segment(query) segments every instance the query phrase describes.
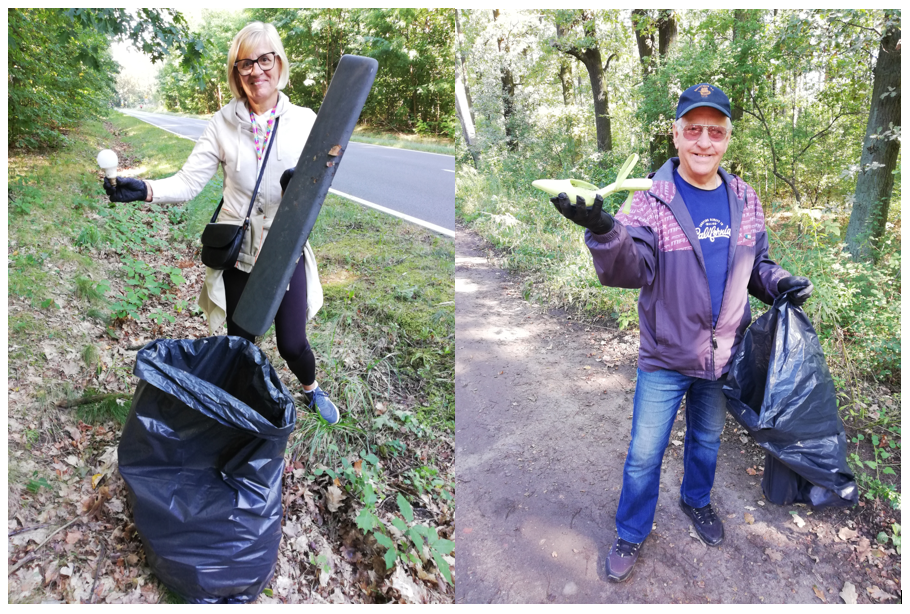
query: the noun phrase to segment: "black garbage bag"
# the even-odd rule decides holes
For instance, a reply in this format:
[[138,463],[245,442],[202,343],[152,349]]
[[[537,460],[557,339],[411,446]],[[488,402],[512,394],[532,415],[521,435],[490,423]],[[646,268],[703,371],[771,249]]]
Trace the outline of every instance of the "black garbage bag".
[[151,569],[165,585],[193,603],[240,603],[253,601],[266,586],[274,572],[281,535],[281,485],[286,445],[296,419],[294,401],[263,353],[256,346],[239,337],[220,336],[202,339],[156,340],[139,351],[134,372],[140,379],[118,449],[119,470],[127,485],[135,525],[142,540]]
[[727,376],[724,391],[727,398],[727,409],[767,453],[762,486],[765,496],[775,504],[802,502],[816,506],[852,506],[858,501],[858,492],[852,471],[846,461],[846,436],[837,408],[835,387],[816,334],[808,318],[802,310],[792,305],[785,294],[778,298],[767,312],[756,320],[747,330]]

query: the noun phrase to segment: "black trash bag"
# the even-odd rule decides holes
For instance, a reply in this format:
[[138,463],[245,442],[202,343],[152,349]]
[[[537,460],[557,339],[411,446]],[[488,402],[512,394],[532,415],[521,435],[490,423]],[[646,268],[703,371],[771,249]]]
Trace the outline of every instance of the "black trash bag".
[[749,327],[734,358],[724,386],[728,410],[768,454],[762,485],[765,496],[775,504],[805,502],[817,507],[855,505],[859,498],[852,471],[846,461],[846,436],[837,408],[835,387],[816,334],[808,318],[802,310],[792,305],[785,294],[778,298],[770,309]]
[[294,401],[263,353],[255,345],[239,337],[218,336],[206,339],[156,340],[139,351],[134,372],[140,379],[118,449],[119,470],[127,485],[135,525],[142,540],[151,569],[165,585],[193,603],[242,603],[254,600],[267,585],[274,572],[281,535],[281,486],[286,445],[296,420]]

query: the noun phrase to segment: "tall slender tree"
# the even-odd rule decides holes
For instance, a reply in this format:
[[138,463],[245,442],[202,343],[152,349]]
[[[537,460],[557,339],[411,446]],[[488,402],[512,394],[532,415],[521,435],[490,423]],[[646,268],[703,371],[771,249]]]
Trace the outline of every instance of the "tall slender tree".
[[556,38],[551,40],[553,47],[579,60],[585,67],[588,73],[592,90],[598,151],[607,152],[613,150],[608,91],[604,74],[609,70],[610,62],[619,55],[613,52],[604,63],[598,40],[594,11],[588,10],[557,11],[557,20],[568,30],[580,25],[582,32],[582,36]]
[[853,199],[853,207],[847,229],[845,240],[849,250],[856,260],[871,260],[875,258],[875,246],[884,234],[894,182],[894,171],[900,147],[898,130],[901,122],[901,99],[900,10],[887,11],[875,68],[871,102],[860,164],[859,174]]

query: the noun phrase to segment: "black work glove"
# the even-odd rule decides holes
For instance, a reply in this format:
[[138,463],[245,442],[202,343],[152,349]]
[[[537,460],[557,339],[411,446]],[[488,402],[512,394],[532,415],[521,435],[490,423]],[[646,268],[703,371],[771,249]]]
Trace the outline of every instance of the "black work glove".
[[794,306],[799,307],[804,304],[811,295],[815,287],[808,278],[799,276],[791,276],[781,279],[778,283],[778,292],[781,294],[791,290],[797,290],[788,295],[789,300]]
[[106,176],[103,183],[104,188],[112,203],[123,202],[146,201],[148,194],[147,187],[144,181],[134,178],[116,177],[117,186],[113,187]]
[[614,220],[612,216],[602,210],[603,202],[602,196],[597,195],[591,207],[586,207],[585,199],[580,196],[576,196],[576,205],[571,204],[566,193],[560,193],[559,195],[549,199],[559,213],[573,222],[590,230],[595,234],[605,234],[611,231],[614,225]]
[[287,187],[293,176],[295,171],[296,167],[292,167],[285,170],[281,176],[280,181],[281,186],[282,194],[286,191]]

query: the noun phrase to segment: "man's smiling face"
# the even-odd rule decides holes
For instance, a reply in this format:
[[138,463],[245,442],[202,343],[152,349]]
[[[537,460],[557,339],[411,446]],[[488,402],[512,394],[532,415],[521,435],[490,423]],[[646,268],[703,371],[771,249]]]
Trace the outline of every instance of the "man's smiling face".
[[[674,143],[679,151],[680,166],[679,171],[683,178],[691,184],[703,188],[715,188],[715,176],[730,140],[730,132],[728,126],[728,118],[719,110],[709,107],[697,107],[687,113],[673,124]],[[729,131],[722,141],[712,141],[709,137],[707,129],[703,129],[697,141],[689,141],[682,135],[682,128],[691,124],[724,126]]]

